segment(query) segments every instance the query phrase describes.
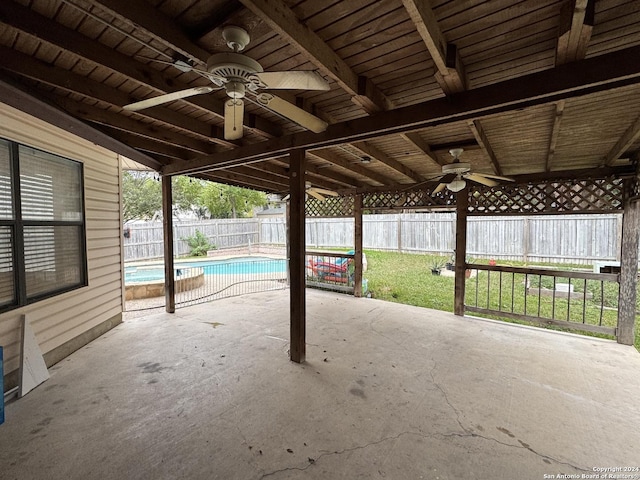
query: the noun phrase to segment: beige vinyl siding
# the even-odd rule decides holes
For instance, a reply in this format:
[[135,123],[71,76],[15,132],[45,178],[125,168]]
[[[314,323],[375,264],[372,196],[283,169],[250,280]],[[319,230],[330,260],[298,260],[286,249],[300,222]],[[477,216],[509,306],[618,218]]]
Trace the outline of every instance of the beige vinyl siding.
[[121,313],[123,309],[122,262],[119,161],[118,155],[5,105],[0,104],[0,137],[15,141],[84,163],[85,207],[89,286],[50,298],[34,304],[0,314],[0,343],[5,349],[5,374],[17,369],[19,365],[20,318],[23,313],[28,315],[43,353],[47,353]]

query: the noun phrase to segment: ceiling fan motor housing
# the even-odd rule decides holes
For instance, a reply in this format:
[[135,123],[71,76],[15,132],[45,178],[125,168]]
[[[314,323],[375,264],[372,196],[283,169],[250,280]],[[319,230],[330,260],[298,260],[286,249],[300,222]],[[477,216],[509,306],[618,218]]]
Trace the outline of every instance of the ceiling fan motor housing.
[[[254,92],[260,87],[260,81],[256,74],[264,71],[260,64],[256,61],[244,55],[236,53],[229,52],[215,54],[210,57],[207,62],[207,70],[212,76],[221,78],[225,86],[228,95],[232,98],[240,98],[244,97],[244,88]],[[236,84],[242,84],[242,88],[233,85]]]
[[449,164],[442,166],[442,174],[448,174],[452,173],[459,174],[465,173],[470,171],[470,164],[462,162],[458,162]]

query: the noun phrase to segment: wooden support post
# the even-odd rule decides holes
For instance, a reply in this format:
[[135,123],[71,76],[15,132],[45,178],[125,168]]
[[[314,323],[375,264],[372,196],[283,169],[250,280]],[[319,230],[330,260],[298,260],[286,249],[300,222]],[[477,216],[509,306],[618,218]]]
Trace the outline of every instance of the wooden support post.
[[305,253],[306,249],[305,228],[305,150],[291,150],[290,155],[290,170],[289,174],[290,192],[290,223],[289,227],[290,233],[290,258],[289,262],[290,278],[290,358],[293,362],[302,363],[305,359],[306,345],[305,288],[306,284],[305,273]]
[[638,268],[638,249],[640,221],[640,202],[627,199],[624,205],[621,248],[621,263],[619,297],[617,337],[618,344],[634,345],[634,332],[636,312],[636,292]]
[[285,223],[286,221],[285,234],[287,266],[287,285],[290,286],[291,284],[291,268],[290,264],[291,254],[291,248],[290,244],[291,240],[290,229],[290,204],[288,201],[286,204]]
[[454,315],[464,316],[465,278],[466,265],[465,261],[466,255],[467,223],[468,193],[468,187],[457,193],[456,198],[456,226],[455,249],[455,278],[454,301]]
[[165,307],[167,313],[175,313],[175,292],[174,269],[173,236],[172,199],[172,176],[162,176],[162,199],[163,221],[164,251],[164,265],[165,287]]
[[357,194],[354,198],[354,254],[355,252],[354,263],[355,268],[354,275],[354,297],[362,297],[363,257],[363,237],[362,233],[363,227],[362,204],[362,194]]

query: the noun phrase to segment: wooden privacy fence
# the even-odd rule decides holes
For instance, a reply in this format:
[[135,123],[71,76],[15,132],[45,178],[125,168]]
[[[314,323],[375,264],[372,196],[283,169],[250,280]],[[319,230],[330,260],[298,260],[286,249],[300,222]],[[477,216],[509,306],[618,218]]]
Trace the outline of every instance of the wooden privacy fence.
[[[174,223],[174,255],[179,256],[189,255],[190,249],[186,239],[195,235],[197,230],[204,234],[215,247],[221,249],[256,244],[260,241],[259,223],[257,219],[218,219],[202,221]],[[140,222],[125,225],[124,253],[125,261],[159,258],[163,258],[163,231],[162,222]]]
[[[473,257],[534,262],[547,262],[591,264],[597,261],[618,261],[621,230],[621,215],[572,215],[517,217],[468,217],[467,253]],[[369,249],[417,253],[432,253],[449,256],[453,253],[455,239],[455,213],[414,213],[369,215],[363,216],[363,247]],[[220,249],[258,244],[284,245],[286,237],[285,218],[211,220],[174,224],[174,253],[179,256],[189,254],[189,247],[184,239],[200,231],[208,237],[211,243]],[[307,248],[352,248],[354,244],[354,220],[350,218],[323,218],[313,217],[306,220]],[[162,257],[162,223],[150,222],[127,225],[129,237],[125,239],[125,260],[133,260]]]

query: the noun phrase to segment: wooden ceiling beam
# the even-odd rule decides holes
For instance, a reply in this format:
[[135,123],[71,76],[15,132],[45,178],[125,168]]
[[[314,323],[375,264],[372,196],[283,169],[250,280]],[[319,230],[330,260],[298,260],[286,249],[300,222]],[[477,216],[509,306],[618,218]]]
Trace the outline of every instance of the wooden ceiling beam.
[[325,168],[311,165],[307,162],[306,169],[306,173],[316,177],[327,179],[342,185],[347,187],[360,186],[366,186],[367,184],[359,180],[352,177],[347,176],[335,171]]
[[302,132],[212,155],[198,158],[180,165],[169,165],[163,170],[169,175],[197,171],[203,171],[223,165],[247,163],[284,155],[291,149],[298,148],[313,149],[364,140],[382,135],[398,134],[438,125],[442,125],[554,102],[561,100],[609,90],[640,83],[640,63],[635,60],[640,57],[640,46],[635,46],[584,60],[458,93],[446,98],[441,98],[385,112],[369,117],[364,117],[332,125],[323,133]]
[[255,163],[249,164],[248,167],[273,174],[288,180],[288,172],[289,172],[288,168],[271,163],[271,161],[264,161],[266,162]]
[[176,25],[172,19],[166,16],[157,9],[150,7],[147,3],[128,0],[85,0],[91,5],[130,25],[139,33],[148,35],[159,43],[165,45],[181,55],[194,60],[205,66],[210,53],[198,46]]
[[563,113],[566,101],[560,99],[556,104],[554,119],[554,123],[552,129],[548,150],[547,157],[545,164],[545,171],[549,172],[551,170],[551,166],[555,152],[556,147],[561,125],[562,121]]
[[0,102],[24,112],[32,116],[80,137],[155,170],[160,170],[163,164],[156,159],[125,144],[73,116],[66,113],[39,98],[25,92],[7,79],[0,78]]
[[306,177],[308,182],[317,187],[335,191],[343,189],[344,185],[326,180],[325,178],[317,175],[314,175],[306,169]]
[[[328,179],[333,182],[347,187],[360,186],[366,186],[367,184],[356,179],[332,170],[324,166],[315,166],[307,163],[306,168],[306,174],[323,179]],[[282,157],[271,159],[271,161],[277,164],[284,164],[288,172],[289,156],[287,155]]]
[[421,182],[425,180],[422,176],[399,161],[391,157],[374,146],[370,142],[355,142],[351,144],[352,147],[360,151],[364,155],[368,156],[384,164],[415,182]]
[[612,176],[622,178],[627,178],[636,176],[635,167],[631,165],[624,165],[620,166],[578,169],[574,170],[566,170],[550,172],[544,172],[528,174],[524,174],[511,176],[515,184],[539,183],[552,182],[565,179],[577,180],[580,179],[600,179]]
[[488,139],[480,120],[472,120],[467,123],[469,127],[485,155],[489,158],[495,174],[499,175],[503,175],[500,165]]
[[352,101],[363,108],[369,114],[389,109],[391,104],[381,91],[374,86],[370,80],[364,77],[360,77],[312,30],[304,24],[288,6],[281,0],[240,0],[243,4],[261,18],[279,35],[286,41],[295,47],[324,74],[332,78],[352,97]]
[[45,94],[46,98],[66,112],[76,117],[93,123],[110,127],[158,141],[177,147],[186,149],[198,154],[212,154],[214,150],[213,145],[166,129],[161,129],[156,126],[139,122],[129,117],[107,110],[92,106],[53,94]]
[[220,183],[233,185],[244,188],[249,188],[262,191],[271,192],[277,192],[282,190],[283,186],[280,184],[274,184],[270,182],[254,178],[230,171],[224,170],[217,170],[215,171],[207,172],[199,177],[201,178]]
[[[14,50],[0,46],[1,68],[66,91],[77,94],[118,107],[134,101],[128,94],[102,83],[45,63]],[[226,141],[221,138],[220,128],[179,113],[166,107],[156,106],[135,113],[138,115],[157,120],[200,137],[204,140],[211,141],[226,146],[236,146],[231,142]]]
[[100,129],[110,136],[135,149],[157,155],[161,155],[170,159],[187,160],[193,157],[188,151],[168,144],[156,141],[147,137],[143,137],[113,128],[101,125]]
[[431,162],[440,167],[444,164],[438,161],[437,155],[435,155],[427,142],[423,140],[417,132],[409,132],[401,134],[401,137],[406,141],[412,145],[417,149]]
[[252,178],[262,181],[271,183],[275,185],[283,186],[287,187],[289,183],[288,180],[280,176],[261,170],[254,166],[238,166],[225,170],[221,171],[227,171],[232,173],[236,173]]
[[447,42],[439,26],[433,11],[425,0],[402,0],[403,4],[428,50],[433,60],[437,70],[435,78],[445,93],[448,95],[465,90],[467,85],[464,67],[460,59],[456,46]]
[[[630,178],[636,175],[635,168],[631,165],[623,166],[579,169],[575,170],[565,170],[553,172],[544,172],[511,176],[514,185],[551,183],[562,180],[603,179],[611,176],[621,178]],[[369,187],[354,189],[346,189],[340,192],[345,195],[359,193],[379,193],[410,192],[418,189],[422,190],[427,189],[426,185],[419,185],[411,184],[409,185],[398,185],[394,188],[382,187]],[[435,179],[426,183],[433,184],[434,188],[439,182]],[[448,208],[446,206],[433,208]]]
[[[193,84],[187,85],[148,66],[116,51],[75,31],[65,27],[56,22],[10,0],[2,0],[0,4],[0,22],[9,26],[30,36],[62,49],[84,59],[123,75],[136,82],[162,93],[169,93],[193,87]],[[197,95],[183,100],[223,120],[224,116],[224,102],[210,95]],[[280,128],[265,119],[257,118],[254,123],[256,133],[270,137],[279,135]]]
[[[154,89],[161,93],[172,92],[188,88],[193,85],[187,85],[177,81],[142,63],[136,61],[106,46],[39,14],[32,10],[21,6],[9,0],[0,2],[0,21],[35,38],[60,48],[86,60],[119,73],[141,84]],[[196,104],[209,112],[216,114],[219,118],[223,118],[223,103],[208,96],[196,96],[188,98],[189,102]]]
[[370,179],[378,184],[387,185],[396,184],[386,176],[372,170],[356,163],[349,162],[349,161],[334,153],[327,150],[315,150],[313,151],[308,151],[307,155],[321,159],[352,172]]
[[215,30],[220,27],[229,19],[243,9],[243,5],[237,0],[228,0],[224,2],[214,10],[209,12],[209,15],[200,19],[198,23],[190,27],[188,32],[185,32],[192,41],[196,42],[211,34]]
[[576,61],[585,58],[586,53],[595,21],[595,0],[569,0],[562,6],[560,17],[556,53],[556,65],[560,65]]
[[640,136],[640,115],[626,130],[606,156],[604,160],[604,165],[610,166],[622,156]]
[[[254,163],[247,166],[262,172],[267,172],[282,177],[288,184],[289,178],[289,168],[280,166],[267,162],[260,163]],[[311,178],[308,179],[316,186],[333,190],[343,188],[341,184],[326,180],[322,175],[319,179],[317,175],[313,175],[311,172],[307,171],[307,175]]]

